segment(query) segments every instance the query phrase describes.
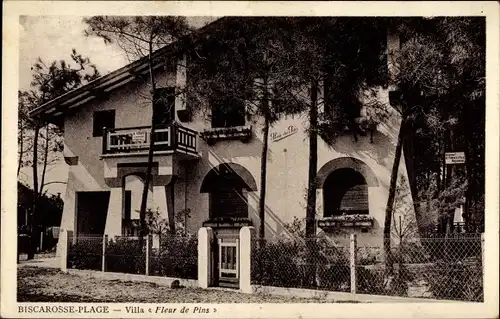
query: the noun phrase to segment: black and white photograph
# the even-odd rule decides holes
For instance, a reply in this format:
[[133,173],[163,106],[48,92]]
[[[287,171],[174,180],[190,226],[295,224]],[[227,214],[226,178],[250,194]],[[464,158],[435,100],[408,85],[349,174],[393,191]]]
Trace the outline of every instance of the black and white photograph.
[[[61,10],[62,2],[20,6],[8,24],[13,33],[3,32],[4,46],[15,37],[14,59],[2,58],[18,75],[9,80],[9,104],[3,101],[2,132],[2,276],[4,282],[2,316],[21,317],[269,318],[348,317],[426,317],[421,304],[444,317],[498,317],[498,6],[497,2],[467,3],[470,12],[457,10],[426,9],[422,1],[406,14],[400,2],[384,2],[386,14],[377,14],[367,2],[367,13],[327,11],[342,2],[280,3],[264,3],[200,2],[203,10],[194,2],[131,2],[97,3],[94,15],[90,2],[70,2],[75,8]],[[447,8],[460,7],[460,2],[447,2]],[[26,13],[37,5],[45,10]]]

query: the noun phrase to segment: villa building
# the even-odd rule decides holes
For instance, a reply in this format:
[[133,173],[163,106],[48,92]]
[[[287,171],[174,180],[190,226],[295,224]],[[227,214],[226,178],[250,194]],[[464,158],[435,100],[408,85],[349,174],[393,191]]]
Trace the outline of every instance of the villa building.
[[[242,112],[228,116],[221,115],[214,108],[209,119],[199,114],[189,115],[186,99],[179,95],[151,106],[151,101],[146,99],[149,88],[140,78],[148,73],[148,61],[145,57],[51,101],[33,111],[31,117],[42,117],[64,128],[64,157],[69,169],[61,228],[72,231],[74,236],[101,235],[117,236],[135,234],[132,224],[138,219],[144,179],[147,167],[150,128],[153,109],[158,112],[150,192],[148,198],[148,207],[159,212],[161,217],[178,224],[194,234],[201,227],[212,227],[217,238],[233,238],[242,226],[253,225],[257,230],[260,222],[258,209],[263,138],[261,118],[249,118]],[[384,121],[368,128],[367,134],[359,134],[356,141],[348,129],[330,147],[318,136],[317,208],[317,232],[338,241],[348,240],[348,236],[337,233],[338,229],[357,234],[359,239],[377,246],[382,246],[385,211],[400,119],[394,109]],[[265,218],[265,237],[288,236],[285,225],[296,219],[305,219],[309,154],[307,123],[304,116],[283,116],[270,129],[269,140]],[[174,43],[155,52],[156,56],[163,55],[177,59],[177,63],[155,64],[155,74],[159,95],[187,84],[186,55],[182,45]],[[391,109],[391,85],[379,87],[377,95],[379,101]],[[409,189],[406,168],[403,155],[399,168],[398,189]],[[387,51],[398,51],[399,36],[387,30]],[[400,197],[414,217],[412,199],[409,192]],[[198,31],[202,33],[231,18],[222,18]],[[360,123],[367,115],[362,107],[359,114]],[[344,216],[357,216],[351,220]]]

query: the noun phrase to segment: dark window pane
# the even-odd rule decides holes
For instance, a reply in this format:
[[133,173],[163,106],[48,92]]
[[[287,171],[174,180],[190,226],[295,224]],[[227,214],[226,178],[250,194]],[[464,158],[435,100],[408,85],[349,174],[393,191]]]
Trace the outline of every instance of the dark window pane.
[[125,191],[125,200],[124,215],[123,219],[127,221],[130,221],[131,217],[131,191]]
[[212,217],[247,217],[247,205],[241,189],[227,188],[222,188],[212,193],[211,200],[211,206]]
[[245,107],[244,102],[233,99],[229,99],[218,100],[214,100],[211,102],[212,110],[212,115],[211,119],[213,128],[228,127],[241,126],[245,125]]
[[94,112],[93,119],[93,136],[95,137],[102,136],[103,130],[103,128],[112,129],[116,128],[115,127],[115,110],[109,110],[105,111],[100,111]]

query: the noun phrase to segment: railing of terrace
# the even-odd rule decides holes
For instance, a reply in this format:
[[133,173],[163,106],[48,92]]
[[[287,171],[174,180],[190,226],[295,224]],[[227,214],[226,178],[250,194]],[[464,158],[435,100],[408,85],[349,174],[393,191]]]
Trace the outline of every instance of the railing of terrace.
[[[103,154],[126,153],[132,153],[143,152],[149,149],[150,143],[150,127],[145,126],[136,127],[109,129],[104,129],[103,148]],[[154,134],[154,145],[155,151],[168,151],[166,150],[181,151],[187,153],[196,153],[197,149],[197,132],[188,128],[182,126],[176,123],[170,125],[156,127]]]

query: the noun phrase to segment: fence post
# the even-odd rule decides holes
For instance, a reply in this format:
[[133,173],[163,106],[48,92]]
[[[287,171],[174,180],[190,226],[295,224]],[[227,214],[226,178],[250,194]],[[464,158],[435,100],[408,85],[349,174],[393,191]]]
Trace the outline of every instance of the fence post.
[[211,258],[211,249],[213,234],[211,227],[203,227],[198,230],[198,284],[200,288],[208,288],[211,283],[213,275],[211,272],[213,260]]
[[106,272],[106,250],[108,242],[108,236],[107,234],[103,236],[102,249],[102,272]]
[[61,248],[60,249],[61,254],[60,257],[60,270],[63,272],[67,272],[67,262],[68,258],[69,242],[69,232],[65,229],[61,229],[60,231],[59,240],[58,244],[59,244]]
[[239,247],[239,261],[240,287],[240,291],[244,293],[252,293],[251,280],[251,253],[252,241],[254,237],[255,233],[255,228],[246,226],[241,228],[240,232]]
[[146,243],[145,266],[145,275],[147,276],[149,275],[150,267],[150,262],[152,243],[152,237],[151,235],[147,235],[146,239]]
[[350,237],[350,276],[351,282],[350,287],[353,298],[354,300],[356,293],[356,283],[357,285],[356,276],[356,269],[357,241],[356,234],[351,234]]
[[43,229],[40,233],[40,237],[39,252],[42,252],[43,250],[43,242],[44,236],[44,232]]

